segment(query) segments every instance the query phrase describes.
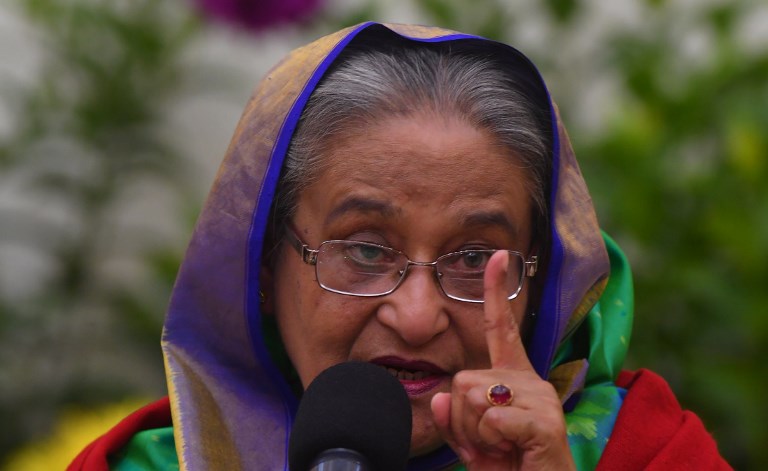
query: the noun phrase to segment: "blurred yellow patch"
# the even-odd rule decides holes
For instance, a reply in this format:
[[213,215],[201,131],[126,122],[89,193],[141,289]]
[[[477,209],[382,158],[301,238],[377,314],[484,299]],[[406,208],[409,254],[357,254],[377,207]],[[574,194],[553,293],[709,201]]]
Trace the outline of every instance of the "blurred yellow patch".
[[728,154],[734,166],[742,175],[754,177],[758,177],[762,174],[765,161],[764,157],[766,152],[766,143],[763,136],[763,131],[759,128],[755,122],[737,122],[731,122],[728,128],[726,145]]
[[59,420],[50,436],[42,440],[28,444],[12,454],[9,460],[1,470],[6,471],[47,471],[64,469],[82,449],[95,439],[103,434],[128,415],[150,401],[139,399],[130,399],[117,404],[113,404],[91,410],[72,409],[63,411]]

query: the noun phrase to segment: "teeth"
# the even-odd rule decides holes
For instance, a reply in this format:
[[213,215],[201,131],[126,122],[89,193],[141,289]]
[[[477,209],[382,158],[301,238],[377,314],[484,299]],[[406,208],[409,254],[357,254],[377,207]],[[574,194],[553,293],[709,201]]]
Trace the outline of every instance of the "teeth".
[[421,371],[416,371],[414,372],[406,370],[397,369],[389,367],[385,367],[386,370],[396,378],[399,380],[413,381],[414,380],[420,380],[430,375],[427,372]]

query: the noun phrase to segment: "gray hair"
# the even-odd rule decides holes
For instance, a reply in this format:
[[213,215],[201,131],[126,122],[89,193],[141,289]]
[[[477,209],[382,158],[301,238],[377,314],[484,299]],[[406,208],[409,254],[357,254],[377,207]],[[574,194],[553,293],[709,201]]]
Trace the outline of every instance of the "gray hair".
[[401,46],[371,42],[355,47],[354,41],[343,53],[313,92],[302,114],[286,156],[273,207],[273,242],[278,240],[286,221],[293,217],[300,192],[315,181],[323,171],[326,146],[331,145],[334,137],[353,129],[371,124],[386,116],[408,115],[418,110],[427,110],[448,115],[456,115],[471,125],[489,132],[518,158],[516,163],[527,172],[527,190],[534,208],[534,237],[547,237],[547,196],[551,170],[551,129],[547,94],[533,68],[516,56],[510,61],[479,47],[472,40],[449,43],[426,43]]

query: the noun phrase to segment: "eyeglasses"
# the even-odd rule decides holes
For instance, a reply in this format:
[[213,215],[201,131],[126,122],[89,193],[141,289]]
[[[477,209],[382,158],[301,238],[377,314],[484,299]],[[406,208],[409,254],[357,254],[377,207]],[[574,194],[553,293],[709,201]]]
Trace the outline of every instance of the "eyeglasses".
[[[384,296],[396,290],[406,277],[410,266],[434,267],[436,278],[444,294],[454,300],[475,303],[484,303],[484,274],[488,261],[497,250],[465,250],[444,254],[432,262],[413,262],[403,253],[391,248],[373,243],[350,240],[330,240],[322,242],[317,249],[310,249],[292,229],[286,229],[286,239],[298,252],[304,263],[315,266],[316,278],[320,286],[325,290],[340,294],[364,297]],[[537,270],[537,256],[531,256],[526,260],[521,252],[508,250],[509,264],[505,283],[509,300],[516,298],[520,292],[525,278],[534,276]]]

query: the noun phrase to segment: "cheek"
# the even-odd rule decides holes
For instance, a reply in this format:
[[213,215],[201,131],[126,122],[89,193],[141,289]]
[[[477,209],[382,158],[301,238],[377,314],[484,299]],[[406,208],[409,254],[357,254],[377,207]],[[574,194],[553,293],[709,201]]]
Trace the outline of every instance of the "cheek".
[[[465,357],[465,369],[486,369],[490,368],[490,360],[483,319],[484,312],[480,310],[476,313],[464,313],[455,325],[459,333]],[[525,336],[528,326],[528,319],[526,315],[527,309],[527,300],[525,290],[523,290],[518,297],[510,302],[511,312],[520,327],[521,335]]]
[[352,298],[325,291],[316,284],[313,272],[311,276],[287,277],[278,277],[276,285],[277,300],[276,311],[278,325],[286,351],[305,388],[320,372],[331,366],[349,360],[351,351],[367,317],[359,303],[349,302]]
[[473,370],[490,368],[490,361],[485,333],[483,325],[483,311],[467,313],[472,315],[462,316],[461,321],[457,322],[455,327],[459,336],[464,356],[463,369],[468,369]]

